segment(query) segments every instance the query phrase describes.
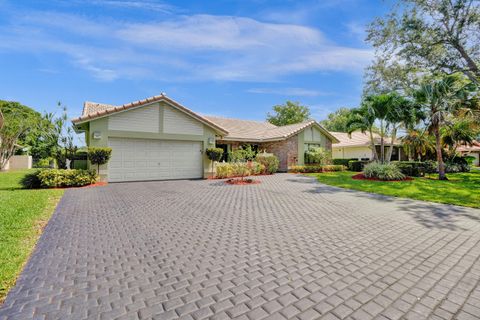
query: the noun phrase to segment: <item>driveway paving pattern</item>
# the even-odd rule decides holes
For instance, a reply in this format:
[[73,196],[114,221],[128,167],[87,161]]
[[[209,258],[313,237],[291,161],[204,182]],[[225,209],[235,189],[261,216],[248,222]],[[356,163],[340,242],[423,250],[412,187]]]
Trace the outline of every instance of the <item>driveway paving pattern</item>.
[[24,270],[0,310],[0,319],[290,319],[480,319],[480,210],[379,196],[322,185],[311,178],[288,174],[277,174],[258,178],[261,184],[245,186],[231,186],[219,181],[175,181],[111,184],[104,187],[67,190]]

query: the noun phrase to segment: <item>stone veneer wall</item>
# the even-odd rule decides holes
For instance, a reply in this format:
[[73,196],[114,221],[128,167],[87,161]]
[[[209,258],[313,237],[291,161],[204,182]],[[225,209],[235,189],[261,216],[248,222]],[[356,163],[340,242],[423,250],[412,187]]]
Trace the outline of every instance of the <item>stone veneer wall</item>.
[[279,159],[279,171],[287,171],[289,166],[296,165],[298,161],[298,136],[294,135],[286,140],[280,141],[263,143],[259,145],[259,150],[265,150],[266,152],[275,154]]

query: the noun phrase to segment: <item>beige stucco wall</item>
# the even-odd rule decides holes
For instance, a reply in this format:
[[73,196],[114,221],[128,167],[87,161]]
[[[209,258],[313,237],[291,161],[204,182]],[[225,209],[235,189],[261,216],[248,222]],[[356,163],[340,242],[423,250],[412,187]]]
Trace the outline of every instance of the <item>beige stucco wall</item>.
[[1,170],[5,171],[10,170],[31,169],[32,167],[32,156],[26,155],[13,155],[6,164],[6,166]]
[[[90,122],[85,134],[86,135],[85,139],[88,146],[97,147],[107,147],[109,137],[133,138],[146,139],[181,140],[186,141],[201,141],[204,149],[215,146],[215,134],[214,130],[200,122],[203,127],[203,135],[185,134],[178,134],[164,133],[164,121],[163,117],[165,108],[173,108],[173,107],[164,102],[156,103],[159,106],[159,120],[158,132],[144,132],[120,130],[109,130],[109,118],[107,117],[97,119]],[[210,163],[204,151],[203,159],[204,175],[206,178],[212,169]],[[108,175],[108,164],[100,166],[100,175]],[[96,131],[101,136],[97,139],[93,138]],[[132,112],[136,109],[132,109],[131,111],[125,111],[125,114]],[[209,140],[214,143],[210,144],[209,145]]]
[[304,165],[305,144],[311,143],[315,144],[319,144],[320,146],[328,151],[332,151],[332,143],[330,139],[326,136],[316,127],[313,126],[305,129],[297,135],[298,143],[298,156],[297,165]]
[[369,147],[365,146],[355,147],[336,147],[333,144],[332,149],[332,158],[337,159],[347,159],[358,158],[356,159],[367,158],[372,159],[372,151]]

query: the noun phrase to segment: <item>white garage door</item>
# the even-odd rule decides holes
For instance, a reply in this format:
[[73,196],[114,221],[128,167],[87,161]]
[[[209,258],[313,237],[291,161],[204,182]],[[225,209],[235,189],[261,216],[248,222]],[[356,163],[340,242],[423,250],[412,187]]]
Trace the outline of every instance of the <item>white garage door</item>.
[[114,138],[109,138],[109,145],[112,149],[112,154],[111,159],[108,164],[109,176],[109,182],[154,180],[203,178],[202,150],[202,146],[201,142],[187,141],[175,141],[144,139]]

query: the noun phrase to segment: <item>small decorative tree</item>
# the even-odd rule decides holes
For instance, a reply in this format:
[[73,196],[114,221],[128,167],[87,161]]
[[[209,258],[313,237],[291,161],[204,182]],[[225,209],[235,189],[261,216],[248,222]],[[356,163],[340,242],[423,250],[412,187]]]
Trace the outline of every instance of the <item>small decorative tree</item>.
[[220,161],[222,158],[224,150],[221,148],[207,148],[206,150],[206,154],[209,160],[211,160],[212,164],[212,178],[214,174],[214,164],[216,161]]
[[89,147],[88,150],[88,159],[90,160],[91,164],[97,165],[97,174],[99,174],[99,171],[100,165],[106,164],[110,160],[112,149],[108,147]]

